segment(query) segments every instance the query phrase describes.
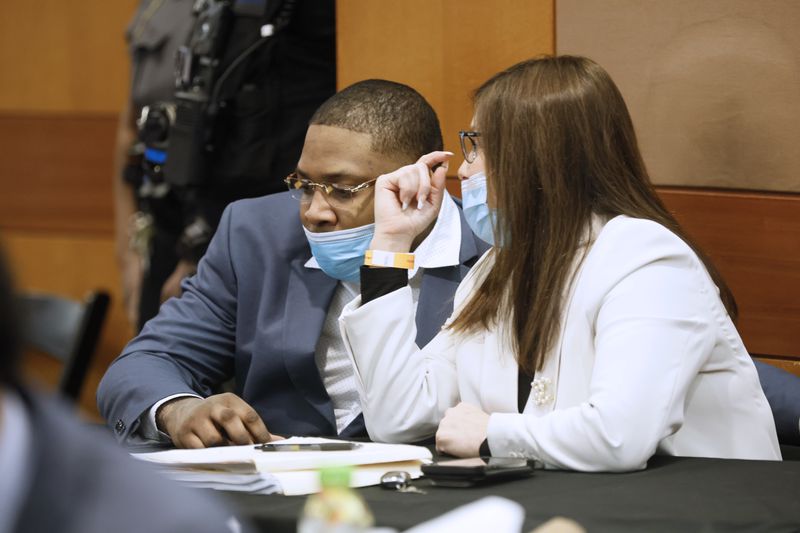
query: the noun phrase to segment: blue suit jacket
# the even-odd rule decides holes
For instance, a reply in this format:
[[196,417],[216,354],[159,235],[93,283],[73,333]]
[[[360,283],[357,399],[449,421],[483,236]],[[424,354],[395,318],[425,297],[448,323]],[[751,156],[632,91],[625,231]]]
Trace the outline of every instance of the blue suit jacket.
[[[311,254],[301,226],[297,201],[286,193],[235,202],[226,209],[216,233],[194,277],[184,282],[182,298],[169,300],[109,368],[98,389],[99,410],[121,440],[137,429],[139,416],[160,399],[178,393],[212,394],[219,385],[234,376],[236,393],[257,410],[270,431],[282,435],[336,435],[335,415],[315,362],[315,349],[337,282],[319,270],[304,267]],[[433,338],[452,311],[453,294],[470,267],[489,246],[473,234],[461,216],[460,265],[423,271],[417,319],[417,342],[421,347]],[[366,435],[361,416],[342,432],[343,436]]]
[[769,364],[754,359],[762,387],[772,410],[780,444],[800,445],[800,378],[788,372]]

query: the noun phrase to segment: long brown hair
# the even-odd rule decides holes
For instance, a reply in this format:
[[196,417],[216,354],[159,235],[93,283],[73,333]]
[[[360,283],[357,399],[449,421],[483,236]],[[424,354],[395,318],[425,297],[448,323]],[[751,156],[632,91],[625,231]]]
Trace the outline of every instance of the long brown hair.
[[454,331],[468,333],[496,326],[501,316],[511,318],[510,331],[520,366],[530,373],[541,368],[546,355],[557,341],[563,309],[562,304],[581,245],[594,213],[607,218],[620,215],[656,221],[683,239],[700,257],[720,291],[722,300],[733,319],[737,312],[733,295],[714,266],[694,245],[657,196],[651,184],[637,144],[632,122],[619,90],[604,69],[586,57],[563,56],[534,58],[517,64],[487,80],[475,93],[475,114],[490,190],[498,211],[495,241],[502,244],[494,250],[495,262],[451,326]]

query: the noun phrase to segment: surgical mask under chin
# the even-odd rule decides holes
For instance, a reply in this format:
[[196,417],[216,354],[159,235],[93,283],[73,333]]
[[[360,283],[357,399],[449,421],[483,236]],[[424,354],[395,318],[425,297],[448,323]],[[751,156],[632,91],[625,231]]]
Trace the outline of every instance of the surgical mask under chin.
[[374,223],[364,226],[343,230],[327,232],[312,232],[303,227],[304,231],[314,257],[321,268],[328,276],[343,281],[358,282],[360,278],[360,268],[363,263],[365,253],[374,235]]
[[462,201],[462,210],[468,225],[479,238],[494,246],[494,228],[497,223],[497,210],[489,207],[487,201],[488,192],[485,172],[479,172],[461,181]]

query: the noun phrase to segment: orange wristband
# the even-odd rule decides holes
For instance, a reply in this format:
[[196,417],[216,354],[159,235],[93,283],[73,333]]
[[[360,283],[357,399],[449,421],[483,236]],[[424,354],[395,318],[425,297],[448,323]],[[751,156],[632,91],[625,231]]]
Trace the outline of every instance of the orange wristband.
[[412,270],[415,264],[415,257],[413,253],[398,253],[375,250],[367,250],[365,256],[364,265],[369,266],[391,267]]

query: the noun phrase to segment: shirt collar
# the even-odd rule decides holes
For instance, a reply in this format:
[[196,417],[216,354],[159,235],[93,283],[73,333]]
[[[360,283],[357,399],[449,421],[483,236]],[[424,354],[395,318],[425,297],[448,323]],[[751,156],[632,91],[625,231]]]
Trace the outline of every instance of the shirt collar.
[[[409,271],[409,278],[414,277],[421,267],[427,269],[458,265],[460,261],[461,231],[461,224],[457,206],[451,196],[445,191],[440,211],[433,228],[429,234],[414,251],[415,257],[415,268]],[[321,269],[313,256],[305,264],[305,268]]]

